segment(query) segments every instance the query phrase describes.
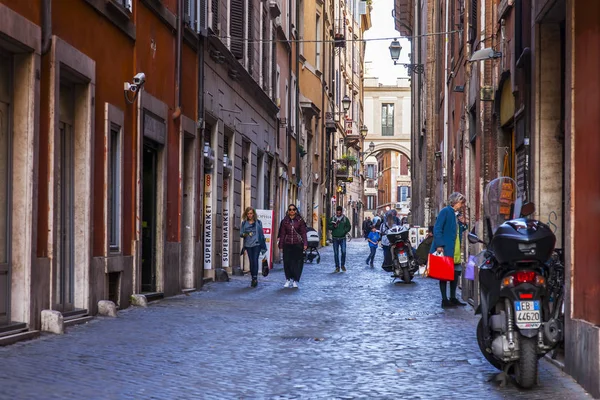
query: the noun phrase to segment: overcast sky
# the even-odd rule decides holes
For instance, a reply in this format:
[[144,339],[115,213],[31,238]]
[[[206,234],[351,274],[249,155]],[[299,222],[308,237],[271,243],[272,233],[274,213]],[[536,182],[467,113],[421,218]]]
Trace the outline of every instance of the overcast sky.
[[[408,77],[406,68],[398,65],[394,66],[393,62],[390,57],[389,46],[393,38],[400,38],[400,33],[395,30],[392,14],[392,10],[394,7],[394,0],[373,0],[371,15],[372,26],[364,35],[364,39],[387,38],[391,39],[367,41],[365,56],[365,77],[378,77],[380,82],[384,84],[395,84],[397,77]],[[410,42],[406,39],[400,40],[402,49],[399,62],[409,63]]]

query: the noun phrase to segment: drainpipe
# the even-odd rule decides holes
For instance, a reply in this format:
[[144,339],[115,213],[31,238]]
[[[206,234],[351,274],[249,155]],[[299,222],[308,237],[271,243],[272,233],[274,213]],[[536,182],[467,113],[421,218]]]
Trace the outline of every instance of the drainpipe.
[[42,45],[41,54],[43,55],[47,54],[50,49],[52,41],[52,14],[51,12],[52,0],[44,0],[42,7]]
[[177,22],[176,65],[175,70],[176,74],[175,81],[176,86],[175,89],[176,93],[175,96],[176,108],[172,115],[173,121],[179,118],[181,114],[181,60],[183,29],[183,12],[184,14],[183,0],[178,0],[177,5]]
[[[440,203],[446,200],[447,194],[447,183],[449,179],[448,174],[448,153],[449,145],[448,147],[449,133],[449,119],[448,112],[449,114],[448,83],[448,55],[449,45],[448,34],[445,34],[444,67],[444,136],[442,168],[442,186],[441,184],[442,191],[440,199]],[[445,31],[448,32],[449,28],[449,13],[446,11]],[[449,0],[446,0],[446,10],[449,10]],[[444,177],[446,177],[446,181],[444,183]]]
[[[295,24],[297,32],[296,38],[295,57],[296,81],[296,90],[295,95],[296,99],[295,104],[295,119],[297,144],[296,149],[296,178],[299,183],[302,175],[301,172],[301,162],[300,158],[299,145],[301,138],[299,103],[300,96],[299,61],[299,51],[300,39],[299,35],[300,9],[300,2],[296,0],[296,17]],[[298,194],[298,200],[300,197],[300,186],[297,190]]]

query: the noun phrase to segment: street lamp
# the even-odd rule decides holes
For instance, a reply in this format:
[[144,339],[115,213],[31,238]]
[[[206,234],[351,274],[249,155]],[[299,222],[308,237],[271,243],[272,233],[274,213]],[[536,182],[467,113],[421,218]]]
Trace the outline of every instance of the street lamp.
[[394,61],[394,65],[402,65],[408,69],[409,74],[413,72],[420,74],[424,73],[424,68],[423,64],[401,63],[402,64],[397,63],[401,53],[402,47],[397,39],[394,39],[391,43],[389,47],[391,59]]
[[370,142],[369,147],[369,149],[370,153],[374,152],[375,148],[375,146],[374,142]]
[[347,112],[349,109],[351,105],[351,100],[348,95],[345,95],[342,100],[342,105],[344,112]]
[[366,137],[368,133],[368,129],[366,125],[362,125],[362,127],[360,129],[360,133],[363,139],[366,138]]

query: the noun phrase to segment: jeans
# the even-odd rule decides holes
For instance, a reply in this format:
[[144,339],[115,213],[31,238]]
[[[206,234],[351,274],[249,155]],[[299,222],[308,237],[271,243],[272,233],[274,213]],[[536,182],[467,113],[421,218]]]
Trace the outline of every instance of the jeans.
[[250,265],[250,269],[251,277],[255,279],[257,278],[258,274],[259,263],[258,260],[260,253],[260,246],[253,246],[251,247],[245,247],[249,259]]
[[[453,281],[449,281],[450,284],[450,299],[455,299],[456,297],[456,291],[458,283],[458,279],[459,280],[461,275],[461,271],[459,271],[455,270],[454,276],[454,280]],[[447,294],[447,283],[448,281],[444,281],[440,280],[439,283],[440,289],[442,296],[443,301],[448,299]]]
[[384,266],[389,266],[393,264],[393,258],[391,252],[391,246],[384,246],[386,245],[382,246],[384,255],[384,259],[382,264],[382,268]]
[[[339,268],[340,266],[345,266],[346,254],[346,239],[345,237],[343,238],[333,238],[333,245],[335,264],[336,268]],[[341,264],[339,258],[340,248],[341,246]]]
[[373,264],[374,260],[374,258],[376,254],[377,247],[374,247],[370,246],[370,254],[367,258],[366,263],[369,264]]

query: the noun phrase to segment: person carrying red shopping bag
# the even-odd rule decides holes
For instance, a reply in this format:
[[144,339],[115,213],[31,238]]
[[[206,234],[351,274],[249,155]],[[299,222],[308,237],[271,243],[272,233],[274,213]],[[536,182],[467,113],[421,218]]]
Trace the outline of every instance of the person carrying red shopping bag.
[[[462,234],[469,228],[462,212],[466,204],[466,200],[465,196],[458,192],[453,192],[448,199],[448,205],[440,211],[434,226],[434,238],[431,246],[429,259],[430,263],[429,268],[429,276],[440,280],[439,284],[442,297],[442,308],[447,308],[467,305],[456,298],[456,290],[461,271],[461,248]],[[450,299],[448,299],[447,292],[447,282],[450,282]],[[432,275],[432,266],[435,275],[439,276],[439,279]],[[449,268],[453,263],[453,270]]]

